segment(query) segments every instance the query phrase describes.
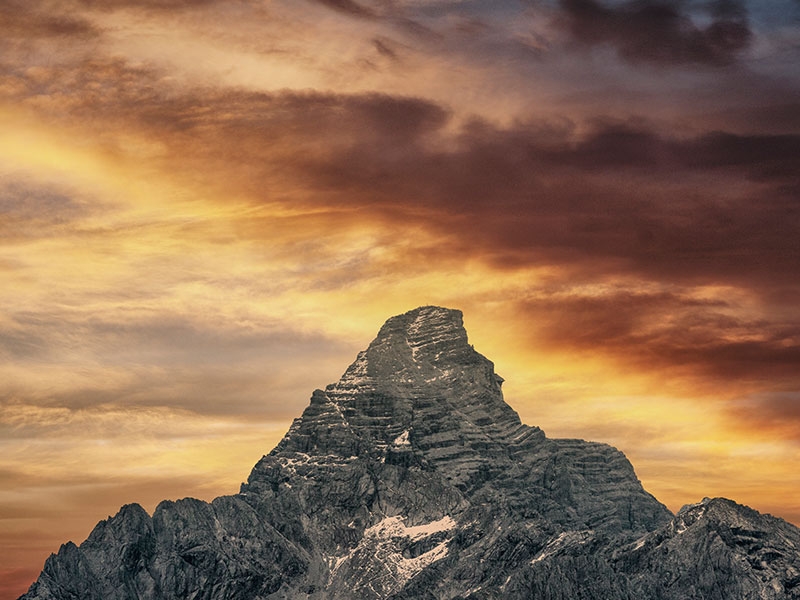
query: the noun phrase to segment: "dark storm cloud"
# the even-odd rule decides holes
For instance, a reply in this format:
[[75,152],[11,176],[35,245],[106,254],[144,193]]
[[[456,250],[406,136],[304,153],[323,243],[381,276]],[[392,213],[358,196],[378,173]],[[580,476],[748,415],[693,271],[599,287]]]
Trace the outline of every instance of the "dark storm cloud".
[[461,131],[455,149],[434,152],[421,140],[410,136],[384,150],[362,140],[328,156],[311,157],[294,165],[320,193],[349,192],[341,201],[394,211],[404,206],[411,214],[423,210],[429,223],[470,242],[458,250],[497,256],[499,264],[547,261],[590,265],[597,273],[628,272],[654,278],[702,279],[711,282],[794,281],[800,258],[795,240],[799,217],[795,189],[800,158],[800,136],[741,136],[714,132],[678,140],[646,129],[615,126],[604,127],[578,139],[570,132],[520,124],[504,130],[478,123]]
[[224,189],[240,189],[259,196],[272,183],[304,190],[297,202],[387,214],[410,223],[424,215],[424,224],[466,241],[458,250],[496,258],[498,264],[555,262],[589,266],[598,273],[627,272],[653,278],[684,278],[759,285],[765,290],[794,283],[800,262],[796,238],[800,216],[797,198],[800,168],[800,134],[739,134],[717,131],[676,138],[643,123],[597,121],[576,135],[577,122],[554,124],[518,121],[503,128],[476,119],[456,128],[447,109],[424,99],[373,94],[341,94],[306,92],[257,93],[203,89],[177,92],[155,72],[118,61],[91,60],[69,71],[55,70],[31,83],[24,102],[49,94],[61,100],[66,119],[80,119],[103,133],[129,129],[155,136],[181,161],[171,164]]
[[577,43],[587,45],[607,44],[614,47],[622,58],[635,62],[647,62],[665,65],[696,64],[719,66],[733,63],[750,43],[752,36],[744,3],[733,0],[719,0],[706,3],[705,10],[710,21],[705,27],[696,24],[684,2],[668,0],[631,0],[620,5],[612,5],[594,0],[559,0],[562,11],[560,23]]
[[738,109],[730,109],[721,111],[717,114],[705,115],[706,120],[712,120],[716,118],[722,121],[735,124],[742,129],[749,132],[757,132],[761,134],[775,134],[800,133],[800,102],[780,102],[781,97],[787,99],[798,94],[785,92],[778,95],[778,103],[769,105],[761,105]]
[[20,102],[34,102],[47,95],[60,99],[65,119],[77,119],[100,135],[129,130],[155,137],[167,149],[166,158],[174,170],[183,169],[226,192],[236,189],[268,200],[270,186],[296,190],[294,202],[308,206],[358,210],[363,217],[389,215],[393,220],[437,229],[454,241],[453,252],[477,254],[502,265],[558,263],[599,275],[626,273],[657,279],[742,284],[765,293],[795,285],[800,259],[795,233],[800,227],[800,134],[742,134],[714,131],[679,137],[642,122],[597,120],[590,123],[517,121],[503,128],[477,119],[457,126],[446,108],[424,99],[376,94],[342,94],[311,92],[252,93],[240,90],[184,89],[178,92],[155,71],[117,61],[89,60],[69,70],[53,69],[31,81]]
[[711,132],[687,139],[675,139],[660,135],[651,130],[622,123],[603,125],[584,139],[571,147],[555,151],[549,157],[553,162],[578,166],[589,170],[622,167],[705,170],[723,168],[744,168],[749,175],[755,179],[796,178],[798,161],[800,157],[800,134],[742,135],[719,131]]
[[520,306],[531,322],[543,324],[536,334],[543,337],[551,346],[595,353],[598,347],[629,365],[634,364],[653,370],[675,369],[726,380],[744,380],[796,384],[800,359],[800,322],[744,318],[731,311],[734,306],[720,300],[698,299],[671,293],[640,293],[623,290],[602,295],[554,294],[523,302]]

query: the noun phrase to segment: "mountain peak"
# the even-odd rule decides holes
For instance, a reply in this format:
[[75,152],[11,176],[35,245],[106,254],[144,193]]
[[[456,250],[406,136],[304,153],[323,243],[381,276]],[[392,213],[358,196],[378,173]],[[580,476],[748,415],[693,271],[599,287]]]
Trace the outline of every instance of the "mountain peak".
[[277,447],[257,463],[239,494],[217,498],[209,503],[191,499],[161,502],[151,517],[138,505],[123,507],[119,514],[100,523],[80,548],[69,542],[50,558],[24,600],[121,600],[206,598],[210,600],[249,600],[253,598],[357,598],[367,600],[414,598],[493,598],[559,600],[564,598],[657,599],[724,598],[800,599],[800,530],[785,522],[724,499],[706,499],[673,515],[642,487],[624,453],[608,445],[575,439],[550,439],[538,428],[524,425],[504,399],[493,364],[469,346],[460,311],[427,305],[389,319],[338,382],[313,392],[310,403]]
[[364,376],[374,376],[382,381],[417,380],[421,374],[430,382],[432,375],[428,370],[448,368],[448,363],[469,361],[474,364],[481,362],[477,356],[490,365],[489,361],[477,354],[469,344],[461,311],[435,306],[423,306],[405,313],[389,318],[380,329],[375,339],[347,370],[339,384],[346,385],[352,381],[362,382]]
[[[517,413],[504,401],[501,385],[503,379],[495,373],[493,363],[470,346],[460,311],[436,306],[423,306],[388,319],[370,344],[347,369],[339,381],[313,393],[310,404],[272,453],[256,466],[245,489],[258,488],[273,477],[275,466],[298,460],[315,464],[367,455],[383,464],[415,464],[437,472],[451,485],[469,496],[478,494],[513,511],[529,512],[534,506],[548,517],[581,523],[598,529],[628,527],[637,531],[668,518],[666,509],[643,491],[628,461],[616,448],[574,440],[548,440],[540,428],[523,425]],[[596,474],[614,472],[618,483],[612,489],[583,481]],[[551,480],[552,464],[570,464],[574,471]],[[529,487],[521,490],[518,482],[530,478]]]
[[[445,427],[483,438],[521,426],[519,416],[503,399],[501,387],[502,378],[495,373],[493,363],[476,351],[468,342],[461,311],[435,306],[422,306],[387,320],[367,348],[361,351],[339,380],[314,393],[308,408],[274,452],[293,450],[311,454],[363,452],[367,448],[380,452],[406,430],[410,431],[410,447],[422,442],[426,432]],[[467,468],[462,475],[470,475]]]
[[366,350],[360,352],[339,381],[326,387],[326,392],[346,391],[356,387],[363,389],[369,387],[394,393],[404,388],[406,394],[415,394],[411,389],[423,387],[429,390],[444,386],[457,390],[464,400],[475,401],[480,400],[503,403],[500,385],[503,379],[495,374],[493,363],[477,352],[469,343],[461,311],[437,306],[423,306],[387,319]]
[[419,307],[402,314],[389,318],[381,328],[378,334],[378,339],[387,336],[401,335],[410,340],[422,340],[432,335],[444,335],[451,339],[466,342],[466,331],[463,326],[463,313],[459,310],[430,305]]

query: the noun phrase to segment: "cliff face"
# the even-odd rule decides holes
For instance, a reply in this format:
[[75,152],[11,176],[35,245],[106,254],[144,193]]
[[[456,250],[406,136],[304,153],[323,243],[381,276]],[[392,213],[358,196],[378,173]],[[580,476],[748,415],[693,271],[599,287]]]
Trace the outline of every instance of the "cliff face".
[[643,489],[625,455],[608,445],[577,440],[549,440],[540,429],[524,425],[502,396],[502,381],[489,361],[469,346],[460,311],[426,306],[390,319],[337,383],[314,392],[309,405],[273,451],[258,462],[239,493],[206,503],[192,499],[161,503],[151,517],[138,505],[130,505],[97,526],[80,548],[69,542],[50,558],[24,600],[111,599],[411,598],[674,599],[800,599],[800,530],[786,523],[721,498],[686,507],[675,516]]

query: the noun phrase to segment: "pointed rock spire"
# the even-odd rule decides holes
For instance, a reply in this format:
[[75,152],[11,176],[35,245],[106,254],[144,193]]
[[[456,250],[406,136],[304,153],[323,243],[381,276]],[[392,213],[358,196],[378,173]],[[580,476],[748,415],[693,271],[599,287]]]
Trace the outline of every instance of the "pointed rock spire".
[[516,413],[505,403],[492,363],[469,346],[460,311],[426,306],[389,319],[338,382],[313,393],[309,406],[274,450],[258,462],[240,493],[207,503],[192,499],[161,502],[151,517],[142,508],[132,504],[99,525],[79,547],[69,543],[50,559],[24,600],[140,600],[144,598],[230,600],[261,598],[416,598],[491,597],[515,599],[605,598],[610,599],[760,598],[796,600],[800,586],[800,530],[787,523],[719,498],[687,506],[675,516],[643,489],[625,455],[609,445],[574,439],[550,439],[538,428],[521,424]]
[[404,431],[411,431],[409,439],[424,447],[426,434],[442,436],[444,430],[461,431],[454,439],[483,438],[506,434],[520,426],[519,416],[503,399],[501,388],[502,378],[495,373],[493,363],[477,352],[468,342],[461,311],[433,306],[423,306],[387,320],[367,349],[361,352],[337,382],[314,392],[309,406],[275,451],[293,450],[310,453],[357,453],[376,449],[380,452]]

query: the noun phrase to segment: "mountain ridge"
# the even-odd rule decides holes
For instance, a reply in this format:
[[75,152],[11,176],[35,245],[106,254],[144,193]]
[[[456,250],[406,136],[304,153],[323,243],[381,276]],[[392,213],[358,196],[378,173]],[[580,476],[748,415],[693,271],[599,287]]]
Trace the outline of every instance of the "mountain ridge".
[[150,517],[139,505],[126,505],[117,515],[99,523],[82,545],[66,544],[47,560],[43,572],[22,600],[178,598],[238,599],[289,598],[627,598],[800,598],[800,530],[783,521],[723,499],[705,500],[673,514],[643,488],[624,453],[603,443],[548,438],[540,428],[524,425],[502,396],[502,380],[491,362],[469,345],[461,311],[426,305],[389,319],[337,382],[312,392],[310,403],[274,449],[258,461],[237,494],[205,502],[192,499],[161,502]]

